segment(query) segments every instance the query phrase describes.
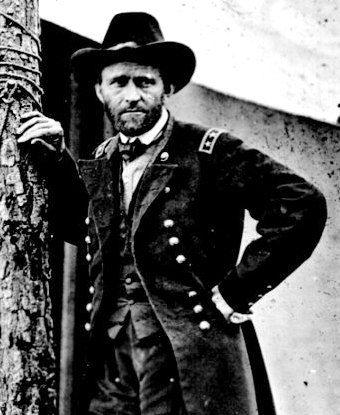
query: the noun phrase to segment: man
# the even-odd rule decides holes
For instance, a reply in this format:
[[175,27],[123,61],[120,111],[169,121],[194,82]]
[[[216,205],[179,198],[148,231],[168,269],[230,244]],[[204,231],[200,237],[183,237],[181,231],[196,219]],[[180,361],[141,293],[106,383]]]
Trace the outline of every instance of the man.
[[[265,373],[258,374],[261,362],[254,339],[246,338],[249,308],[260,298],[276,286],[310,256],[320,237],[326,217],[325,200],[318,190],[284,166],[258,151],[246,147],[242,142],[223,131],[179,122],[173,119],[165,107],[167,98],[181,89],[189,82],[195,67],[194,53],[185,45],[164,41],[157,21],[146,13],[123,13],[114,17],[100,49],[87,48],[72,55],[76,73],[92,80],[97,95],[117,134],[96,148],[94,160],[79,161],[80,179],[65,148],[60,124],[38,113],[29,113],[19,131],[19,142],[41,143],[57,155],[54,175],[58,215],[62,218],[64,234],[72,242],[81,244],[85,199],[89,199],[86,241],[93,301],[87,307],[91,314],[91,323],[84,326],[91,334],[90,358],[91,368],[89,414],[158,415],[162,414],[267,415],[275,413],[269,397],[261,396],[261,383],[266,384]],[[258,221],[257,230],[261,237],[249,243],[240,262],[236,265],[242,232],[245,208]]]

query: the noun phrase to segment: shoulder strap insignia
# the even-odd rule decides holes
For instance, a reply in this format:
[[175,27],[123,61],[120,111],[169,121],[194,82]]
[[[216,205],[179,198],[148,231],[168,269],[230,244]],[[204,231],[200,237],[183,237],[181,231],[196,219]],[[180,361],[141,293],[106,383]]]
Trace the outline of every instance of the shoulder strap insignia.
[[220,136],[220,134],[224,132],[224,130],[216,128],[212,128],[207,131],[203,137],[199,147],[199,152],[204,152],[208,154],[212,154],[214,146],[218,137]]

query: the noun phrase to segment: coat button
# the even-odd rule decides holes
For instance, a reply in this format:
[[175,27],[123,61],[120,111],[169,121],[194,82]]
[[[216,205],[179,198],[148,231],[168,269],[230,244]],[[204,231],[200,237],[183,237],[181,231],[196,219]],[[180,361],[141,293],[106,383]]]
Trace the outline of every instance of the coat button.
[[209,330],[211,326],[209,322],[204,320],[199,323],[199,327],[202,331]]
[[88,217],[86,217],[85,222],[86,225],[89,225],[90,223],[90,218]]
[[114,380],[115,383],[120,383],[120,378],[118,377],[117,376]]
[[259,295],[256,297],[261,298],[264,296],[262,294],[257,294]]
[[160,156],[160,160],[163,161],[163,162],[168,160],[169,158],[169,153],[167,152],[162,152]]
[[165,228],[170,228],[174,226],[174,221],[171,219],[168,219],[164,220],[163,224]]
[[130,277],[126,277],[125,280],[126,285],[127,284],[131,284],[132,282],[132,278]]
[[193,307],[193,311],[196,313],[199,313],[203,311],[203,308],[201,304],[198,304]]
[[169,238],[169,244],[172,246],[179,244],[179,238],[174,236],[174,237]]
[[86,304],[86,309],[89,313],[91,311],[93,307],[92,304],[93,303],[90,303]]
[[181,254],[176,257],[176,261],[178,264],[182,264],[186,261],[186,257],[182,254]]
[[267,288],[269,290],[273,289],[272,288],[272,285],[267,285],[266,289]]
[[128,300],[128,304],[131,305],[135,304],[135,301],[131,299],[132,300]]
[[249,302],[248,305],[248,307],[250,307],[254,305],[254,303],[253,302]]
[[84,327],[86,331],[90,331],[91,329],[91,325],[88,321],[87,323],[85,323]]
[[95,292],[94,287],[95,286],[90,286],[89,288],[89,292],[90,294],[94,294],[94,290]]
[[86,258],[86,259],[89,263],[92,259],[92,258],[91,254],[88,253],[85,258]]
[[174,383],[175,382],[175,378],[171,377],[169,380],[170,383]]
[[188,292],[188,297],[193,297],[197,295],[197,292],[193,290]]
[[171,188],[167,186],[167,187],[164,188],[164,192],[167,193],[169,193],[171,190]]
[[285,215],[285,213],[286,215],[288,211],[287,207],[286,207],[282,205],[280,208],[281,213]]
[[92,243],[91,242],[91,239],[89,235],[88,234],[85,238],[85,242],[88,244]]

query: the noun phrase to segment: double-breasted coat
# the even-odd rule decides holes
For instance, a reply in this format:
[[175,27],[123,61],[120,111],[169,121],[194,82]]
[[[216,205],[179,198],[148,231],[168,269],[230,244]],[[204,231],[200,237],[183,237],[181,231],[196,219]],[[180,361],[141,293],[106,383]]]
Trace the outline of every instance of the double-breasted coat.
[[[176,359],[183,397],[188,414],[232,415],[253,414],[254,381],[260,415],[274,413],[255,336],[248,322],[242,327],[226,322],[211,300],[211,288],[217,284],[227,303],[236,311],[244,312],[261,297],[276,286],[310,256],[320,237],[326,218],[325,199],[316,188],[286,167],[257,150],[248,148],[243,142],[225,132],[205,136],[206,129],[201,126],[170,120],[166,132],[168,137],[152,165],[148,166],[137,188],[132,225],[132,249],[138,272],[152,307],[170,341]],[[65,228],[69,240],[75,242],[81,234],[85,211],[79,204],[84,199],[80,190],[84,182],[89,202],[87,224],[87,258],[90,268],[89,284],[93,285],[93,294],[91,316],[88,326],[93,346],[91,355],[95,360],[100,358],[100,338],[108,307],[115,299],[115,285],[118,279],[119,167],[120,161],[114,138],[98,159],[79,161],[80,180],[66,154],[60,164],[60,178],[67,174],[67,181],[58,187],[66,203],[58,202],[59,212],[65,212],[68,218]],[[235,264],[239,253],[245,208],[258,221],[257,230],[260,237],[248,245],[239,263]]]

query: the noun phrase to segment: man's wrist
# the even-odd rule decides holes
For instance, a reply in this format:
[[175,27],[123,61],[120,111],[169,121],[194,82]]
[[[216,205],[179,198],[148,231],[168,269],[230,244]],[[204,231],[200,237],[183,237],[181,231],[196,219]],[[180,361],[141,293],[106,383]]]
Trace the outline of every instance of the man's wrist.
[[240,313],[233,310],[230,306],[223,298],[219,290],[219,287],[216,285],[212,290],[213,295],[212,299],[215,304],[216,308],[221,312],[227,321],[236,324],[240,324],[245,322],[246,321],[251,319],[251,313],[248,309],[246,313]]

